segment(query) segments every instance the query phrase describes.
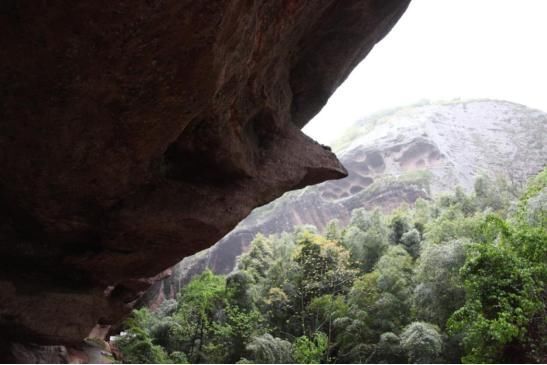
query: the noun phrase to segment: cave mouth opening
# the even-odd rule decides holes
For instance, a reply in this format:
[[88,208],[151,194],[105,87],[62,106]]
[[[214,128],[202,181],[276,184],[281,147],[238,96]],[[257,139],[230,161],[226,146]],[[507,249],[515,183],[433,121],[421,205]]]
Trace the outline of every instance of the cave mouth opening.
[[[200,145],[187,145],[183,138],[173,141],[164,153],[157,170],[161,170],[162,176],[150,176],[146,178],[146,189],[139,191],[139,182],[126,177],[132,174],[136,176],[145,172],[147,168],[139,169],[141,162],[146,161],[148,153],[161,154],[158,141],[171,134],[175,128],[166,124],[165,131],[158,131],[159,119],[170,120],[169,112],[179,113],[178,99],[171,96],[171,91],[181,91],[183,82],[174,83],[173,88],[156,85],[155,81],[180,78],[182,68],[176,72],[162,73],[162,68],[169,69],[175,60],[188,54],[178,54],[174,58],[166,54],[160,59],[146,59],[145,72],[140,72],[138,56],[119,68],[120,74],[105,74],[96,84],[86,79],[89,75],[83,74],[73,78],[58,79],[63,82],[69,80],[71,86],[50,97],[60,118],[65,112],[64,91],[80,88],[96,97],[81,101],[81,107],[89,112],[89,119],[104,120],[93,104],[97,100],[112,98],[113,109],[105,111],[122,114],[126,124],[122,126],[115,123],[104,123],[101,131],[109,138],[103,138],[91,124],[89,128],[79,121],[80,116],[67,116],[69,127],[60,123],[42,136],[35,137],[28,132],[25,136],[29,142],[24,146],[8,133],[0,138],[0,143],[15,146],[13,155],[29,153],[50,154],[50,159],[58,161],[59,165],[53,169],[55,173],[49,188],[39,182],[47,182],[48,167],[30,159],[20,166],[8,163],[0,185],[1,189],[8,185],[10,171],[34,170],[29,179],[11,180],[24,185],[32,181],[37,187],[44,187],[43,195],[47,196],[52,186],[66,184],[70,188],[65,191],[85,200],[94,198],[100,188],[80,197],[76,188],[87,184],[86,179],[70,179],[79,174],[96,174],[91,181],[96,181],[97,175],[108,176],[113,182],[112,186],[103,185],[103,190],[109,190],[103,195],[104,205],[113,207],[108,216],[99,218],[100,228],[108,231],[118,229],[120,234],[112,235],[92,234],[87,239],[90,243],[85,246],[77,246],[81,241],[73,241],[67,233],[67,243],[58,258],[86,271],[88,262],[72,261],[72,255],[89,261],[91,267],[95,268],[96,275],[88,276],[62,272],[52,276],[54,290],[49,290],[50,295],[44,307],[36,307],[32,312],[20,310],[34,305],[37,296],[34,287],[38,287],[41,282],[29,280],[33,287],[26,292],[8,283],[3,291],[9,297],[0,304],[11,306],[0,319],[0,325],[18,321],[15,330],[19,331],[22,323],[33,331],[33,336],[62,336],[58,333],[64,331],[63,337],[48,337],[44,343],[67,343],[79,339],[87,327],[94,324],[119,323],[128,310],[129,304],[134,305],[136,294],[141,295],[155,279],[162,285],[151,289],[162,295],[174,295],[182,283],[166,283],[165,277],[177,277],[176,267],[172,269],[174,274],[159,273],[155,278],[136,278],[139,267],[149,265],[153,260],[145,250],[135,256],[121,250],[111,250],[105,253],[96,242],[103,238],[108,243],[128,242],[140,237],[142,232],[149,234],[139,243],[144,247],[152,247],[159,241],[187,244],[195,252],[214,242],[220,235],[209,227],[219,227],[217,231],[226,232],[234,225],[222,222],[227,216],[237,222],[243,215],[240,211],[234,211],[226,201],[232,199],[234,203],[249,207],[257,205],[253,197],[239,190],[231,196],[219,194],[212,199],[199,200],[209,192],[215,192],[219,186],[223,186],[224,179],[245,181],[252,180],[254,172],[263,166],[260,154],[245,149],[237,144],[222,145],[223,140],[228,140],[226,131],[220,128],[211,136],[212,131],[198,116],[192,125],[194,136],[202,137],[203,141],[214,144],[214,148],[204,148]],[[394,28],[355,69],[318,114],[302,130],[323,145],[332,145],[335,152],[352,141],[353,136],[368,128],[367,123],[372,120],[381,120],[383,115],[400,106],[409,105],[417,106],[428,105],[437,100],[444,101],[458,99],[497,99],[514,101],[540,109],[547,110],[547,102],[537,90],[547,83],[544,67],[547,62],[547,49],[535,45],[543,43],[542,35],[547,34],[547,26],[542,19],[547,3],[518,0],[503,2],[496,0],[453,0],[442,2],[415,0]],[[415,190],[406,190],[391,180],[394,190],[384,189],[378,175],[392,168],[397,159],[412,150],[403,144],[396,144],[390,151],[393,155],[388,159],[371,150],[367,150],[365,157],[356,164],[360,172],[330,185],[320,185],[316,191],[303,190],[285,195],[296,201],[302,197],[310,196],[316,200],[303,201],[302,210],[283,215],[278,213],[287,201],[278,200],[269,205],[259,207],[256,211],[258,216],[251,217],[255,226],[271,234],[274,223],[290,230],[294,226],[292,218],[299,224],[315,219],[326,224],[327,215],[317,212],[320,205],[335,204],[331,211],[340,216],[342,222],[348,222],[351,217],[344,209],[358,207],[351,199],[357,196],[367,203],[382,204],[390,209],[401,196],[393,195],[393,191],[399,192],[405,199],[415,201],[417,197],[425,197],[426,187],[422,184],[423,176],[412,176]],[[251,231],[247,222],[242,224],[243,229],[232,236],[227,235],[219,242],[221,249],[194,257],[197,271],[222,260],[223,271],[233,267],[237,261],[236,253],[249,247]],[[269,128],[273,121],[268,108],[276,106],[267,105],[266,111],[259,112],[256,117],[262,124],[251,123],[242,130],[240,139],[268,149],[273,142],[271,135],[277,131]],[[88,227],[77,218],[78,209],[73,207],[74,216],[67,220],[57,219],[57,214],[61,215],[64,203],[72,196],[60,198],[56,195],[54,209],[48,210],[45,205],[34,210],[35,215],[52,224],[61,232],[79,227],[86,232]],[[213,31],[211,26],[221,23],[220,17],[204,23],[186,33],[178,32],[180,24],[176,21],[163,23],[154,30],[160,30],[176,23],[177,33],[196,40],[193,50],[198,54],[207,53],[206,41]],[[206,95],[207,88],[211,86],[208,70],[198,69],[202,63],[211,66],[209,57],[196,58],[195,62],[189,62],[187,66],[196,68],[197,78],[182,80],[197,87],[192,91],[197,99]],[[25,231],[21,238],[24,242],[19,248],[25,255],[39,257],[39,253],[31,244],[45,233],[29,219],[20,227]],[[423,168],[435,164],[440,164],[447,156],[441,153],[420,150],[410,155],[407,166]],[[175,199],[181,190],[181,182],[198,187],[204,184],[204,179],[212,186],[204,193],[198,189],[187,191],[185,196],[195,195],[196,204],[184,206],[179,220],[174,219],[172,213],[180,212],[182,203]],[[88,58],[76,43],[68,42],[59,46],[59,54],[52,53],[50,59],[57,65],[56,69],[63,69],[56,64],[66,55],[79,60]],[[122,78],[126,66],[132,75],[142,76],[140,85],[134,85],[129,79],[119,83],[120,90],[107,91],[108,78]],[[126,45],[138,50],[139,56],[142,49],[152,49],[160,37],[153,36],[148,42],[121,42],[110,48],[104,47],[105,52]],[[271,91],[268,87],[262,87],[259,80],[251,80],[246,84],[240,85],[241,89],[249,88],[254,96],[267,97]],[[84,143],[69,157],[63,155],[62,145],[72,147],[77,144],[69,139],[75,125],[78,129],[78,137],[90,143]],[[12,265],[17,267],[17,273],[26,269],[52,273],[50,266],[56,265],[56,261],[48,262],[45,269],[28,261],[23,266],[13,259]],[[13,6],[14,2],[5,9],[0,9],[0,16],[12,14],[13,24],[19,25],[21,18],[16,14],[25,11],[25,7]],[[254,55],[243,68],[233,70],[223,69],[222,77],[232,75],[234,83],[239,79],[234,75],[254,66],[260,59]],[[187,217],[200,216],[194,221],[203,223],[201,229],[198,223],[192,223],[191,234],[186,234],[180,230],[181,221],[193,221]],[[266,183],[256,188],[263,202],[272,198]],[[274,181],[285,172],[283,168],[289,168],[280,157],[278,168],[270,177]],[[203,14],[217,14],[217,5],[210,6],[204,2],[195,5],[203,7]],[[270,40],[261,33],[252,43],[259,49]],[[217,151],[226,151],[232,154],[235,162],[215,154],[209,154],[215,147]],[[209,233],[214,239],[201,241],[193,238],[194,232]],[[316,100],[308,100],[314,107],[327,101],[327,93],[321,93]],[[320,169],[311,170],[311,184],[324,176]],[[125,135],[134,143],[133,148],[128,148],[117,140]],[[288,16],[295,11],[298,1],[278,2],[288,5]],[[139,35],[142,30],[138,22],[127,26],[133,34]],[[111,204],[121,192],[125,191],[126,204]],[[29,194],[28,207],[31,206],[32,189],[14,189],[22,195]],[[29,91],[29,96],[37,95],[49,83],[44,81],[38,89]],[[151,98],[155,86],[165,94],[163,98]],[[114,95],[119,91],[127,93],[133,104]],[[94,46],[102,38],[92,39],[92,52],[102,52],[103,48]],[[23,136],[24,128],[30,128],[23,124],[7,132],[16,132]],[[165,262],[176,262],[180,256],[171,256],[166,249]],[[267,31],[270,22],[252,25],[261,31]],[[108,285],[118,280],[111,277],[127,279],[124,284],[117,287]],[[49,139],[55,141],[50,151],[41,141]],[[44,41],[37,42],[36,46],[50,47],[45,33]],[[72,311],[72,316],[66,319],[56,313]],[[8,84],[23,72],[5,77]],[[235,117],[242,106],[234,102],[233,109]],[[97,30],[101,26],[88,21],[85,25]],[[89,293],[79,293],[74,289],[90,287]],[[0,334],[0,360],[5,350]],[[135,16],[145,23],[154,19],[143,16]],[[57,323],[59,318],[67,321],[72,327]],[[241,23],[252,23],[256,19],[242,18]],[[0,232],[15,235],[3,225]],[[157,109],[149,108],[152,104],[161,105],[162,101],[167,103]],[[116,184],[123,180],[126,186],[118,190]],[[136,7],[131,9],[136,15],[144,9]],[[178,208],[165,214],[165,206]],[[206,209],[210,213],[215,211],[223,208],[220,214],[205,214]],[[53,250],[48,250],[43,256],[58,254]],[[283,99],[291,94],[288,88],[282,94]],[[139,121],[143,114],[148,121],[141,125]],[[115,267],[124,265],[124,270],[108,270]],[[185,40],[174,37],[173,41],[178,44]],[[89,169],[84,163],[91,163],[96,170]],[[174,6],[172,14],[180,11],[180,7]],[[513,26],[507,28],[507,19],[511,19]],[[347,141],[336,144],[337,140],[346,137]],[[124,57],[111,57],[113,63]],[[310,144],[307,148],[321,149],[316,145]],[[281,28],[290,26],[290,21],[283,23]],[[36,79],[42,76],[35,67]],[[78,74],[77,66],[68,68]],[[118,11],[115,15],[121,17],[126,13]],[[195,99],[187,107],[199,104]],[[162,250],[158,248],[150,251],[154,254]],[[125,158],[131,159],[131,163],[123,163]],[[41,289],[50,289],[42,282]],[[263,107],[259,105],[252,105],[251,109]],[[109,166],[116,161],[118,168]],[[75,32],[70,36],[79,37],[79,33]],[[239,22],[235,20],[233,26],[237,28]],[[226,41],[230,41],[233,37],[229,34]],[[326,198],[318,204],[320,196]],[[115,27],[113,34],[121,31]],[[371,191],[378,195],[369,197]],[[380,5],[382,1],[370,1]],[[131,106],[136,112],[128,112]],[[150,7],[155,2],[146,2]],[[306,92],[302,92],[301,97],[307,96]],[[239,9],[228,9],[236,13]],[[102,67],[98,63],[93,69]],[[157,116],[158,111],[166,115]],[[238,236],[240,241],[231,239]],[[291,187],[301,187],[297,183]],[[400,122],[405,126],[403,117]],[[186,19],[189,25],[192,19]],[[200,137],[193,142],[200,142]],[[5,245],[7,252],[11,249]],[[298,126],[304,123],[299,120]],[[57,265],[60,271],[63,266]],[[56,47],[53,41],[51,47]],[[277,196],[282,192],[276,191]],[[8,161],[11,157],[2,160]],[[242,244],[242,239],[247,245]]]

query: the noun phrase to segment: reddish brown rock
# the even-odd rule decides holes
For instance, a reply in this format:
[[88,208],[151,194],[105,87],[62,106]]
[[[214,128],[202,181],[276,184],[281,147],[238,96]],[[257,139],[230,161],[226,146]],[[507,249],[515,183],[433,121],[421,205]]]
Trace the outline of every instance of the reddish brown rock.
[[344,176],[346,172],[333,154],[301,133],[300,129],[322,106],[351,70],[389,30],[407,6],[408,0],[239,0],[55,1],[8,0],[0,3],[0,236],[0,332],[5,340],[69,345],[81,341],[97,323],[108,325],[119,321],[150,282],[150,278],[187,256],[214,243],[257,206],[272,200],[288,190]]

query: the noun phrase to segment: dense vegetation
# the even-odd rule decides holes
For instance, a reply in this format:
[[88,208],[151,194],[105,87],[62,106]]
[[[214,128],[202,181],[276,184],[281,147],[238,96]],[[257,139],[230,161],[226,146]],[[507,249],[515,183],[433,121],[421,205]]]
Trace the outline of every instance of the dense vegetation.
[[116,341],[125,362],[324,363],[522,362],[546,362],[546,345],[547,213],[547,170],[532,180],[518,199],[509,186],[479,178],[471,195],[459,190],[431,201],[418,200],[413,208],[403,207],[389,215],[363,209],[354,210],[350,223],[343,228],[333,220],[320,235],[313,226],[296,227],[294,232],[267,237],[259,234],[253,241],[250,251],[241,257],[236,271],[225,277],[206,272],[196,278],[180,292],[176,300],[165,301],[157,311],[136,310],[126,324],[126,331]]

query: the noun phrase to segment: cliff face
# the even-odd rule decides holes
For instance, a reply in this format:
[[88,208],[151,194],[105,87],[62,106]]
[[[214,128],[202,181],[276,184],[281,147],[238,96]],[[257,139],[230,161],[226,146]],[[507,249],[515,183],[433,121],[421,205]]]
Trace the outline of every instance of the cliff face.
[[388,212],[404,203],[413,204],[419,197],[427,199],[438,192],[451,191],[458,186],[470,191],[477,176],[484,174],[494,177],[500,175],[517,184],[523,184],[528,177],[541,171],[547,159],[547,141],[541,137],[547,135],[547,114],[524,106],[504,101],[473,100],[465,102],[433,103],[419,106],[398,108],[356,122],[336,144],[337,154],[349,173],[346,179],[327,182],[298,191],[290,192],[270,204],[256,209],[231,232],[207,251],[186,259],[172,268],[173,275],[155,284],[143,298],[145,304],[157,302],[158,298],[171,298],[192,276],[208,267],[216,273],[226,274],[233,270],[238,256],[247,249],[256,233],[271,234],[291,231],[295,225],[312,224],[321,229],[333,218],[347,224],[352,210],[359,207],[378,208]]
[[196,1],[178,0],[69,2],[3,1],[0,7],[0,213],[0,332],[6,341],[35,341],[55,344],[80,342],[96,324],[116,324],[162,270],[219,240],[255,207],[267,203],[289,190],[347,175],[345,170],[332,153],[302,134],[299,130],[322,106],[351,70],[391,28],[407,7],[409,0],[370,0]]

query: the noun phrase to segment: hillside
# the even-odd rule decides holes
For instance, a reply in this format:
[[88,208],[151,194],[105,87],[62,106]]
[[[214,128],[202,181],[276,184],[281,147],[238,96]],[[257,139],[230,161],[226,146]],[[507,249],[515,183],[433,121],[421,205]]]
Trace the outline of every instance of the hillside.
[[321,229],[334,217],[346,224],[353,209],[359,207],[377,207],[386,213],[403,203],[412,204],[418,197],[429,198],[438,193],[450,190],[457,186],[470,190],[476,177],[481,175],[502,176],[514,184],[522,184],[528,176],[535,174],[543,168],[547,159],[547,114],[518,104],[504,101],[474,100],[431,103],[393,109],[366,118],[357,122],[334,145],[334,150],[350,174],[346,179],[328,182],[287,193],[272,203],[256,209],[231,232],[207,251],[186,259],[173,268],[171,277],[154,285],[144,300],[149,303],[158,302],[158,298],[170,297],[195,274],[209,266],[215,273],[228,273],[233,269],[236,259],[248,246],[257,232],[268,234],[289,231],[296,225],[311,224]]
[[166,300],[153,310],[144,307],[134,311],[124,325],[124,332],[112,340],[124,363],[174,363],[303,364],[376,363],[383,364],[534,363],[545,364],[547,357],[547,330],[545,281],[547,277],[547,168],[530,178],[519,194],[509,185],[483,177],[476,180],[470,193],[456,188],[430,200],[418,199],[414,205],[385,214],[379,210],[370,211],[363,207],[353,210],[348,224],[329,223],[322,234],[307,226],[293,227],[292,231],[267,236],[257,234],[246,251],[239,257],[237,268],[227,275],[217,275],[206,269],[181,288],[174,299]]

